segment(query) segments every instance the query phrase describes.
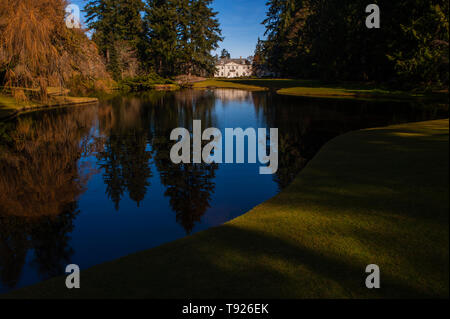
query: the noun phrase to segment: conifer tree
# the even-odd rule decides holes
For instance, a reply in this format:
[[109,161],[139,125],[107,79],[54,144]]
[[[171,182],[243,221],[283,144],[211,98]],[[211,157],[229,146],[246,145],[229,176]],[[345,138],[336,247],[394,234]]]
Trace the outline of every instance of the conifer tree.
[[93,39],[106,59],[109,71],[113,74],[113,77],[117,79],[121,77],[121,72],[123,68],[120,51],[122,51],[124,46],[126,50],[130,51],[139,56],[140,44],[141,38],[144,30],[141,15],[144,5],[141,0],[91,0],[85,5],[86,21],[89,27],[94,30]]
[[182,38],[186,59],[182,65],[181,70],[184,73],[201,75],[205,75],[213,73],[215,69],[215,60],[210,51],[218,48],[218,42],[222,40],[218,19],[216,17],[218,12],[214,12],[211,7],[212,0],[184,0],[185,4],[182,8],[187,11],[183,16],[182,24],[185,24],[187,18],[187,24],[181,29],[186,30],[186,35]]
[[144,26],[145,32],[145,36],[144,40],[146,45],[146,64],[147,68],[152,67],[161,75],[166,75],[173,74],[175,70],[174,65],[177,54],[177,48],[178,36],[177,27],[178,23],[177,8],[177,1],[159,0],[148,0],[145,9]]
[[214,72],[216,58],[210,52],[218,47],[218,42],[222,40],[218,21],[211,7],[212,0],[147,0],[144,5],[143,0],[91,0],[85,7],[87,23],[94,31],[93,38],[100,48],[107,61],[110,72],[114,74],[114,78],[120,78],[120,71],[125,68],[121,52],[124,43],[136,52],[145,70],[149,71],[153,70],[162,75],[167,76],[185,73],[201,75],[208,75]]
[[381,8],[381,29],[368,29],[365,24],[367,1],[359,0],[269,0],[267,17],[264,21],[267,37],[263,51],[270,69],[283,75],[299,77],[315,77],[326,80],[349,80],[386,82],[399,88],[426,87],[443,84],[448,85],[449,75],[448,71],[449,25],[448,20],[449,6],[448,1],[438,0],[426,0],[416,1],[402,0],[396,1],[380,0],[374,1]]
[[230,59],[231,57],[230,53],[227,51],[229,50],[223,49],[221,52],[220,58],[223,59]]

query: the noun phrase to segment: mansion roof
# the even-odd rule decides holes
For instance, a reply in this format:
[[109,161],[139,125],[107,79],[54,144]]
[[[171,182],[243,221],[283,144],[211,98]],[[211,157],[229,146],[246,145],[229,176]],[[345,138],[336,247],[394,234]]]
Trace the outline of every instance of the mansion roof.
[[242,58],[238,58],[240,59],[221,59],[215,64],[218,65],[225,65],[233,63],[235,64],[242,65],[251,65],[251,63],[249,60]]

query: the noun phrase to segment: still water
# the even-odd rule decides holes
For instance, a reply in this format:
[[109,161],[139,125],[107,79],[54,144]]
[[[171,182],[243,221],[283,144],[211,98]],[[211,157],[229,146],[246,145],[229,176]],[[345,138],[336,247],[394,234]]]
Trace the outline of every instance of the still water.
[[[398,123],[448,117],[448,105],[423,105],[419,104],[309,99],[281,96],[268,92],[251,92],[236,90],[218,89],[214,90],[188,90],[173,92],[152,92],[137,96],[123,96],[106,99],[94,105],[29,113],[7,123],[0,123],[0,293],[38,282],[64,273],[66,265],[73,263],[85,268],[141,250],[150,248],[229,221],[276,194],[287,185],[327,141],[336,136],[355,129]],[[170,132],[177,127],[192,128],[192,120],[202,120],[203,129],[214,126],[224,132],[224,128],[279,128],[279,169],[275,175],[259,175],[260,164],[207,164],[175,165],[170,160]]]

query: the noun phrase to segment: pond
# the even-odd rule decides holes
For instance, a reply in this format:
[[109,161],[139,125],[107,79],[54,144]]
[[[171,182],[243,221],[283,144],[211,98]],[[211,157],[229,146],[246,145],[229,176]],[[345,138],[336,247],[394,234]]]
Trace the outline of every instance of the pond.
[[[398,123],[448,117],[448,105],[311,99],[278,95],[270,92],[254,92],[226,89],[210,90],[185,90],[173,92],[153,92],[132,96],[119,96],[103,100],[98,104],[28,113],[10,122],[0,124],[0,293],[35,283],[64,273],[66,265],[74,263],[84,268],[169,242],[208,228],[220,225],[243,214],[255,206],[272,197],[289,184],[298,173],[328,140],[352,130]],[[192,129],[193,120],[201,120],[204,128],[275,128],[279,129],[279,168],[275,175],[259,175],[260,164],[172,164],[169,153],[174,142],[170,141],[170,132],[177,127]]]

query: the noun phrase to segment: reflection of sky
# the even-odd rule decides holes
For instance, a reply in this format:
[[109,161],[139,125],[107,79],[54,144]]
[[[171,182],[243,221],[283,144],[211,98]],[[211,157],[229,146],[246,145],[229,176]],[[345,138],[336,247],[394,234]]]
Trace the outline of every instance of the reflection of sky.
[[[150,159],[149,164],[152,174],[147,180],[149,185],[146,189],[146,195],[139,205],[129,197],[129,191],[125,190],[121,199],[119,210],[115,210],[115,205],[107,195],[107,187],[104,176],[105,170],[100,167],[100,160],[94,155],[82,156],[78,162],[79,172],[95,171],[88,181],[85,190],[76,200],[79,213],[73,220],[74,229],[67,234],[69,236],[68,245],[75,252],[70,257],[70,262],[79,265],[82,269],[136,252],[163,244],[186,236],[186,232],[182,225],[176,221],[176,214],[170,203],[171,198],[167,193],[168,187],[161,182],[161,176],[154,158]],[[195,222],[193,233],[222,224],[248,211],[260,203],[275,195],[279,188],[272,175],[259,175],[260,163],[248,164],[247,156],[244,164],[220,164],[211,180],[214,184],[208,207],[199,222]],[[216,100],[211,114],[216,120],[212,124],[224,134],[224,129],[237,127],[248,128],[266,127],[264,116],[256,112],[250,91],[218,90],[215,94]],[[38,282],[44,279],[38,272],[37,264],[33,262],[35,258],[34,249],[29,249],[26,258],[26,262],[22,269],[20,280],[15,288]],[[121,121],[123,125],[123,119],[136,119],[133,107],[122,105],[123,111]],[[96,136],[102,135],[98,121],[91,129],[91,132]],[[9,290],[0,282],[0,293]],[[152,145],[147,144],[146,152],[152,152]]]
[[[150,248],[185,236],[186,232],[180,224],[175,221],[176,216],[169,203],[170,197],[166,196],[167,187],[161,183],[160,173],[153,158],[150,162],[152,177],[148,179],[149,184],[145,198],[138,207],[126,190],[120,202],[120,210],[116,211],[113,202],[105,195],[106,189],[102,171],[91,177],[86,190],[78,200],[79,208],[81,212],[76,218],[74,230],[71,234],[71,245],[75,251],[72,261],[84,268],[97,264],[99,261],[112,260],[130,253]],[[220,164],[213,181],[215,185],[214,190],[211,194],[210,207],[202,217],[201,222],[196,223],[193,231],[195,232],[219,225],[246,212],[263,201],[268,199],[278,192],[278,186],[271,175],[259,175],[260,163],[248,165],[246,156],[246,164]],[[213,111],[217,122],[213,124],[224,133],[224,129],[228,127],[256,128],[265,126],[263,115],[256,115],[250,92],[242,91],[249,98],[245,101],[231,99],[232,91],[228,100],[217,97]],[[84,158],[81,162],[99,163],[93,155],[92,157]],[[151,151],[151,146],[147,145],[147,151]]]
[[[261,23],[265,18],[266,14],[266,0],[214,0],[212,5],[215,11],[219,12],[218,16],[222,31],[222,36],[226,37],[220,45],[219,53],[222,48],[226,48],[231,53],[232,57],[246,57],[253,55],[258,37],[263,37],[265,28]],[[81,10],[88,1],[80,0],[68,0],[72,3],[79,5]]]

